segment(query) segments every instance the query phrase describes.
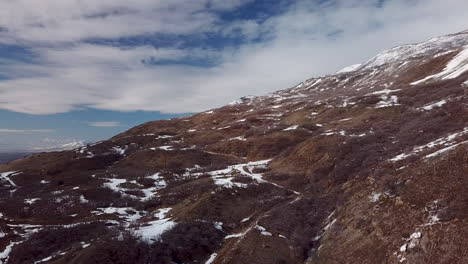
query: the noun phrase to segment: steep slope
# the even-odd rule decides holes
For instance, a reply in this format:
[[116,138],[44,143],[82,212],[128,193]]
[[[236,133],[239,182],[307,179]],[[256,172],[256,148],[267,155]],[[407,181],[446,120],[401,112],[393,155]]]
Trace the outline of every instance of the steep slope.
[[457,34],[436,38],[420,44],[400,46],[384,52],[359,66],[354,65],[334,75],[311,79],[289,89],[258,97],[245,97],[224,107],[188,117],[146,123],[108,140],[70,151],[40,154],[0,165],[0,259],[8,263],[368,263],[468,263],[468,163],[468,31]]

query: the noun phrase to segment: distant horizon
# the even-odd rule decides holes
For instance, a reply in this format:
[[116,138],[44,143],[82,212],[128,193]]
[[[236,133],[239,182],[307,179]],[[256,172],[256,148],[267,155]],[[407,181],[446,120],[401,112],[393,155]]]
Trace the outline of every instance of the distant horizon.
[[[119,113],[92,111],[81,111],[80,115],[73,113],[58,114],[51,116],[33,116],[25,114],[17,113],[13,115],[6,113],[0,109],[0,120],[8,120],[9,115],[13,118],[9,123],[18,125],[15,130],[4,130],[0,129],[0,153],[13,153],[32,152],[30,153],[57,151],[64,150],[63,145],[82,142],[84,144],[88,144],[104,140],[123,132],[135,126],[148,122],[168,119],[191,115],[192,113],[174,115],[168,114],[162,114],[158,112],[134,113]],[[99,118],[106,115],[111,116],[112,122],[86,122],[87,119]],[[11,144],[18,141],[22,142],[19,144]],[[49,129],[42,129],[45,125]]]

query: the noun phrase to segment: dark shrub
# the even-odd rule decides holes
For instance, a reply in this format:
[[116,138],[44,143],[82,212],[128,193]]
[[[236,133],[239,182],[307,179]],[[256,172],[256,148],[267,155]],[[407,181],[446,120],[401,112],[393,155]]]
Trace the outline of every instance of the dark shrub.
[[13,264],[18,263],[34,263],[35,261],[43,259],[71,247],[74,243],[79,243],[83,241],[88,241],[96,237],[103,236],[109,233],[109,232],[104,223],[97,222],[95,223],[85,224],[71,227],[51,228],[43,230],[33,234],[28,240],[14,247],[10,255],[9,263]]

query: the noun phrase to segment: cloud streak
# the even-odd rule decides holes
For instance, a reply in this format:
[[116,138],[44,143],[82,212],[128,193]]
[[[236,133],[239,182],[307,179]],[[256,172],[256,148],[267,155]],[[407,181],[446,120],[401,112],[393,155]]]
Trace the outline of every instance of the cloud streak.
[[98,122],[89,122],[87,123],[89,126],[103,128],[112,128],[121,126],[121,124],[120,122],[112,121],[102,121]]
[[28,130],[10,129],[0,129],[0,133],[15,133],[13,134],[20,133],[53,133],[54,131],[55,130],[47,129],[32,129]]
[[[85,107],[105,110],[128,111],[140,110],[173,113],[195,112],[222,105],[241,96],[252,94],[257,95],[288,87],[313,76],[331,73],[349,64],[359,63],[382,50],[399,44],[420,41],[435,36],[468,29],[466,14],[468,2],[461,0],[416,0],[412,1],[388,0],[381,4],[376,0],[338,0],[319,3],[314,1],[299,0],[278,15],[264,19],[242,19],[223,21],[219,15],[219,10],[232,11],[250,1],[182,1],[118,0],[90,1],[54,0],[34,1],[33,7],[26,7],[31,1],[7,1],[7,8],[0,8],[0,27],[8,29],[0,32],[0,41],[6,43],[21,43],[29,46],[35,57],[34,63],[16,62],[0,63],[0,73],[11,78],[0,82],[0,108],[30,114],[49,114],[65,112]],[[208,34],[239,37],[244,41],[233,47],[215,50],[201,46],[178,46],[158,48],[143,45],[121,46],[84,43],[89,38],[117,38],[157,33],[178,36],[194,35],[202,38]],[[182,62],[192,60],[215,62],[207,66],[194,66]],[[168,60],[182,63],[160,63]],[[147,61],[157,62],[150,65]]]

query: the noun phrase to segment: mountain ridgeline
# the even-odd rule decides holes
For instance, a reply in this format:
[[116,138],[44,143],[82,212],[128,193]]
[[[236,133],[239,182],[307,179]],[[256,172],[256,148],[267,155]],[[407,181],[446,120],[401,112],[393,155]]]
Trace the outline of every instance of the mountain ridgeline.
[[363,264],[386,263],[468,263],[468,66],[468,31],[432,39],[423,43],[393,48],[360,65],[354,65],[332,75],[307,80],[292,88],[257,97],[245,97],[223,107],[191,116],[142,124],[108,140],[69,151],[42,153],[0,165],[0,263],[168,263],[330,264],[357,263]]

